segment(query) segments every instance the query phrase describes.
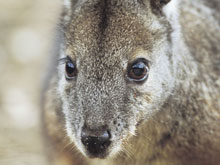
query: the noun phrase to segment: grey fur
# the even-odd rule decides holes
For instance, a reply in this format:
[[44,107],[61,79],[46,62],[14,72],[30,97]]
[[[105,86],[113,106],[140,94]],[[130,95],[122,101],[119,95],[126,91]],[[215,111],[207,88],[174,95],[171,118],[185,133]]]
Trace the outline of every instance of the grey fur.
[[[57,71],[52,76],[48,90],[45,95],[44,102],[43,120],[46,134],[54,146],[54,161],[59,164],[111,164],[145,164],[154,165],[158,164],[169,165],[197,164],[204,165],[220,163],[220,78],[220,38],[219,11],[211,7],[212,3],[196,0],[192,2],[181,0],[178,5],[176,0],[166,1],[167,5],[151,0],[130,0],[126,1],[120,0],[82,0],[73,2],[71,9],[64,9],[64,14],[69,18],[62,20],[64,40],[61,41],[60,57],[69,55],[76,63],[78,70],[77,79],[70,81],[65,81],[65,65],[58,65]],[[112,144],[108,150],[107,159],[101,160],[88,159],[84,148],[80,141],[81,131],[85,123],[91,130],[98,129],[104,126],[111,130],[112,136]],[[126,79],[126,66],[138,57],[143,57],[150,61],[149,78],[143,84],[137,84]]]

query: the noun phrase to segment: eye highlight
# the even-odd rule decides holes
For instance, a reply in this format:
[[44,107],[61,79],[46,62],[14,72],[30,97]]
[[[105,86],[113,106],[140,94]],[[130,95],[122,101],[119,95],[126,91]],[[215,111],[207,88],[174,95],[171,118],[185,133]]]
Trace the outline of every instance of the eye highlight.
[[140,58],[136,60],[128,66],[127,73],[127,77],[129,81],[141,82],[147,79],[149,72],[148,60],[147,60],[143,58]]
[[67,80],[71,80],[75,78],[77,75],[77,70],[76,66],[69,57],[67,57],[65,65],[65,73],[66,71],[65,76]]

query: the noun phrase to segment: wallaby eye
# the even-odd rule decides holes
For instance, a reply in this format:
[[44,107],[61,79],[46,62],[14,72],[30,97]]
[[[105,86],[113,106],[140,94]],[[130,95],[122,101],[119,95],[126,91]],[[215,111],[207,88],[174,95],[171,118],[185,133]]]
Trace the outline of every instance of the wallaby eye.
[[148,76],[148,72],[149,70],[148,65],[148,61],[145,59],[142,58],[138,59],[131,64],[128,68],[127,72],[127,76],[130,82],[131,81],[140,82],[146,80]]
[[77,69],[75,64],[69,59],[66,63],[65,69],[66,73],[66,78],[67,80],[71,80],[76,77],[77,73]]

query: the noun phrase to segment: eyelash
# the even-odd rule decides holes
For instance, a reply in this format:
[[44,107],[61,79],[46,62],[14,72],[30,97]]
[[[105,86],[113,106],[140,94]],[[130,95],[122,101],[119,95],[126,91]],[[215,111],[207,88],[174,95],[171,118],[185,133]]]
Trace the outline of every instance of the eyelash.
[[70,57],[68,56],[63,58],[62,58],[58,60],[58,64],[61,65],[65,64],[69,61],[71,61]]

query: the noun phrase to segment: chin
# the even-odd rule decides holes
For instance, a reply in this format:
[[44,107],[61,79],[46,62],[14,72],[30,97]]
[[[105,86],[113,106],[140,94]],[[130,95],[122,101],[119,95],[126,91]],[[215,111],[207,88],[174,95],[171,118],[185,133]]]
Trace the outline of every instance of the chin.
[[100,146],[100,148],[96,146],[91,146],[87,147],[81,143],[79,147],[78,145],[77,147],[84,156],[88,159],[109,159],[113,158],[119,153],[121,149],[120,144],[113,145],[115,144],[112,141],[111,144],[107,147],[101,148]]

